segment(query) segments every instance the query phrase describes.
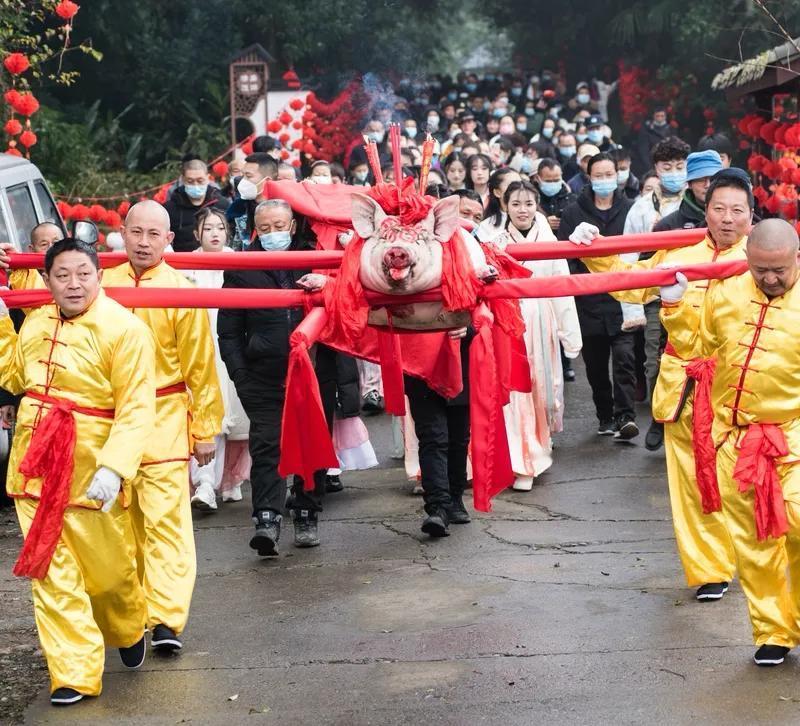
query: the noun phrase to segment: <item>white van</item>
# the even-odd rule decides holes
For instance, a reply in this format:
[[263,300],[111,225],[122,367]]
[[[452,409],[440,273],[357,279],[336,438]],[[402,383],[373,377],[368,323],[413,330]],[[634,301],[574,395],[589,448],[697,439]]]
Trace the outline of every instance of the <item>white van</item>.
[[67,231],[53,198],[41,173],[36,166],[26,159],[0,152],[0,241],[10,241],[20,251],[27,251],[31,230],[38,224],[46,221],[59,225],[66,236]]

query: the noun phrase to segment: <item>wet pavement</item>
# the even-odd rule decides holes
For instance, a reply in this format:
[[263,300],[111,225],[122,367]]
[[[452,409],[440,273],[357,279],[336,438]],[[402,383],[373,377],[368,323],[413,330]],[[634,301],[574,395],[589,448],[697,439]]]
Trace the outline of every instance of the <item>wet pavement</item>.
[[[493,513],[476,515],[469,526],[451,526],[451,537],[433,542],[420,533],[421,499],[412,496],[402,469],[389,459],[390,429],[387,417],[368,420],[382,469],[345,475],[346,491],[329,497],[321,529],[323,545],[315,550],[294,550],[288,526],[278,560],[259,560],[247,547],[251,526],[247,502],[223,506],[217,514],[196,520],[199,573],[183,654],[167,660],[150,655],[141,672],[123,672],[115,652],[109,651],[103,696],[65,710],[52,709],[43,690],[27,710],[29,724],[399,724],[791,724],[800,722],[800,654],[778,669],[756,669],[744,600],[736,582],[722,602],[699,604],[685,585],[677,558],[670,521],[663,456],[643,450],[644,432],[633,446],[597,437],[588,387],[580,382],[569,385],[565,433],[558,436],[555,463],[529,493],[507,492],[497,498]],[[10,551],[2,550],[3,584],[9,583]],[[30,625],[30,608],[23,602],[18,625]],[[640,424],[647,429],[646,409],[641,409]]]

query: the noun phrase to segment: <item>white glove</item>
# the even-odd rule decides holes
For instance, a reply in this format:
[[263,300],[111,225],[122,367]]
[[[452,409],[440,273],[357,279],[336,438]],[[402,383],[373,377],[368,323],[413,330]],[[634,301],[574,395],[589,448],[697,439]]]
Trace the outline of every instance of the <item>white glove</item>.
[[337,239],[339,243],[344,247],[352,240],[354,236],[354,232],[351,230],[347,230],[349,231],[342,232],[337,235]]
[[[670,285],[660,287],[660,295],[662,302],[670,303],[674,304],[680,302],[688,287],[688,279],[682,272],[678,271],[675,274],[676,283]],[[656,269],[669,269],[675,266],[671,265],[659,265]]]
[[89,499],[101,501],[104,503],[101,509],[104,512],[108,512],[119,494],[121,486],[121,477],[115,472],[105,467],[100,467],[95,474],[85,496]]
[[580,222],[569,237],[569,241],[578,245],[591,245],[594,239],[600,236],[600,230],[595,226],[586,222]]

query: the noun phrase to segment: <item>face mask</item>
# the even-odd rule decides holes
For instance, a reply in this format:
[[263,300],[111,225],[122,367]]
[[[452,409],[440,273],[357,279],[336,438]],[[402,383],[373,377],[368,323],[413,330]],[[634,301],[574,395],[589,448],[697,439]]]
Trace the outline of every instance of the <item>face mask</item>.
[[510,124],[500,124],[499,130],[502,135],[509,135],[514,133],[515,127]]
[[280,251],[288,249],[291,243],[291,234],[287,231],[278,231],[259,235],[259,239],[262,249],[266,251]]
[[408,137],[412,139],[413,139],[417,136],[418,130],[416,126],[414,127],[406,127],[405,131]]
[[555,130],[551,127],[546,127],[542,129],[542,136],[543,136],[548,139],[552,138],[554,131]]
[[598,145],[602,143],[604,138],[602,131],[597,129],[593,129],[588,131],[587,137],[589,142],[593,144]]
[[485,80],[490,82],[495,80],[495,76],[492,74],[486,74],[485,76]]
[[511,94],[516,97],[519,97],[522,93],[522,88],[520,87],[512,87],[511,90]]
[[564,158],[570,158],[575,155],[577,150],[575,146],[568,146],[564,147],[559,147],[559,151]]
[[527,107],[525,110],[525,115],[528,116],[533,116],[535,113],[535,109],[532,107]]
[[208,185],[204,184],[202,185],[185,185],[185,189],[186,193],[190,198],[195,199],[204,199],[206,194]]
[[583,104],[587,104],[589,103],[591,99],[590,94],[586,93],[581,93],[577,94],[577,99],[578,103]]
[[491,108],[491,104],[489,101],[485,101],[483,104],[483,108],[486,112],[487,111]]
[[258,194],[258,188],[253,182],[246,178],[242,178],[239,183],[237,189],[240,197],[244,200],[255,200]]
[[458,97],[458,93],[455,91],[449,91],[447,95],[447,98],[451,101],[455,101]]
[[576,140],[580,143],[582,143],[587,140],[587,134],[576,134]]
[[520,173],[530,175],[533,170],[533,161],[528,157],[526,156],[521,159],[520,165]]
[[654,120],[653,124],[654,126],[659,127],[663,127],[667,125],[667,123],[666,121],[662,121],[656,122]]
[[516,127],[520,132],[525,133],[527,130],[527,123],[519,122],[521,123],[517,123]]
[[630,175],[630,171],[626,169],[627,170],[622,170],[618,171],[617,176],[618,184],[622,186],[623,185],[627,184]]
[[685,170],[681,171],[667,172],[660,177],[660,181],[665,190],[673,194],[682,190],[687,180],[687,175]]
[[492,113],[493,117],[498,118],[502,118],[505,114],[505,109],[503,108],[495,108]]
[[439,127],[440,118],[437,116],[429,116],[427,120],[427,124],[430,131],[436,131]]
[[562,182],[540,182],[539,187],[542,193],[543,194],[548,197],[553,197],[557,195],[560,191],[562,187]]
[[378,144],[382,143],[385,137],[385,132],[372,131],[367,134],[368,138]]
[[601,180],[595,180],[591,182],[593,192],[600,197],[609,197],[617,188],[617,181],[613,179],[608,180],[605,179]]
[[362,183],[366,181],[368,173],[367,169],[362,171],[357,171],[352,174],[355,180]]
[[312,182],[316,184],[320,184],[324,185],[328,184],[332,184],[332,177],[324,176],[317,176],[311,178]]
[[465,85],[465,89],[470,93],[474,93],[477,89],[477,84],[473,83],[466,83]]

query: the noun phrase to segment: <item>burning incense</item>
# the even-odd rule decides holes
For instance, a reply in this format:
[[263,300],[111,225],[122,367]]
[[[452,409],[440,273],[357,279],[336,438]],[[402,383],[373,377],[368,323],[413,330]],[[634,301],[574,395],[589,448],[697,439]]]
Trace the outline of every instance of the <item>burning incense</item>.
[[390,124],[390,143],[395,180],[395,184],[400,189],[403,178],[400,139],[400,124]]
[[383,183],[384,181],[381,169],[380,158],[375,141],[364,135],[366,157],[376,183],[377,184]]
[[428,133],[422,149],[422,154],[421,169],[419,181],[419,192],[424,195],[427,187],[429,172],[431,167],[432,159],[435,147],[435,139]]

